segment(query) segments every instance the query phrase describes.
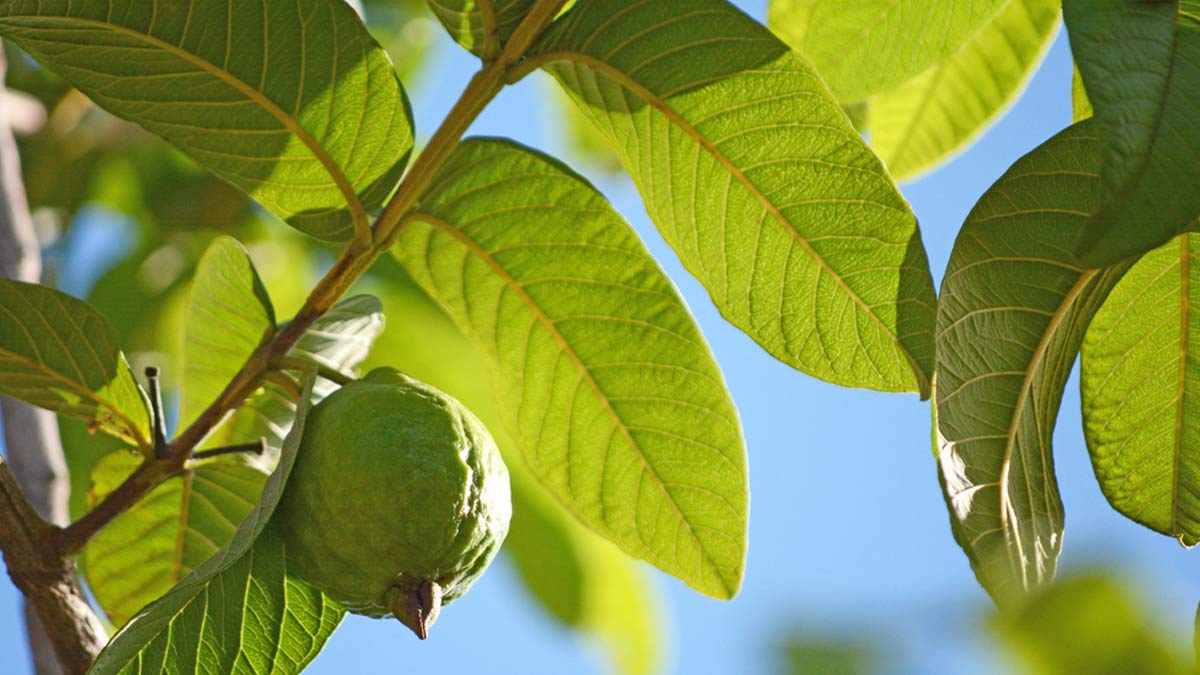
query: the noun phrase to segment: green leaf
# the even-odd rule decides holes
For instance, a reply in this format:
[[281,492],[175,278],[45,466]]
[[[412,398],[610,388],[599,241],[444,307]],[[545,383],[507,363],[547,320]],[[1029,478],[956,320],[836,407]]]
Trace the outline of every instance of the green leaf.
[[1120,675],[1130,673],[1154,673],[1158,675],[1183,675],[1195,672],[1174,649],[1164,644],[1160,637],[1164,633],[1154,625],[1153,615],[1124,588],[1111,579],[1093,574],[1070,578],[1047,588],[1015,612],[999,615],[993,621],[993,627],[1015,662],[1024,666],[1020,671],[1035,675]]
[[412,146],[411,117],[406,97],[388,58],[344,0],[313,0],[299,4],[282,0],[194,0],[190,2],[11,0],[0,5],[0,35],[12,40],[104,108],[165,138],[199,163],[252,196],[266,208],[303,231],[323,239],[346,240],[352,236],[354,221],[366,226],[371,211],[379,207],[394,189]]
[[1189,546],[1200,543],[1200,458],[1194,438],[1200,438],[1200,410],[1195,399],[1200,392],[1200,357],[1192,352],[1200,343],[1200,256],[1195,235],[1187,234],[1144,256],[1118,284],[1089,327],[1082,349],[1081,388],[1085,434],[1100,487],[1116,511],[1163,534],[1176,537]]
[[1061,546],[1062,509],[1053,469],[1051,438],[1063,390],[1089,321],[1129,265],[1097,270],[1077,268],[1072,255],[1072,243],[1100,200],[1099,149],[1094,126],[1087,122],[1068,128],[1017,162],[977,203],[959,234],[942,284],[938,315],[937,438],[941,476],[955,536],[969,557],[981,583],[1001,606],[1052,578]]
[[769,0],[769,21],[772,29],[813,63],[837,98],[846,103],[857,102],[900,85],[953,55],[1008,4],[1009,0],[861,0],[850,2],[838,0]]
[[418,282],[478,344],[494,365],[502,412],[535,475],[576,516],[633,555],[649,561],[708,595],[726,599],[738,592],[744,567],[748,500],[745,450],[737,415],[713,357],[680,297],[630,228],[590,184],[555,161],[506,141],[478,139],[460,145],[421,200],[422,210],[406,224],[395,248],[396,255]]
[[245,248],[232,237],[223,236],[214,240],[200,261],[194,278],[186,311],[182,358],[184,384],[182,389],[180,419],[188,423],[197,417],[219,396],[260,344],[271,338],[276,328],[273,306]]
[[1095,113],[1103,150],[1103,190],[1100,208],[1080,237],[1078,253],[1085,265],[1100,266],[1159,247],[1183,232],[1200,213],[1200,125],[1196,124],[1200,87],[1200,0],[1133,2],[1129,0],[1064,0],[1064,12],[1073,51]]
[[686,266],[705,286],[722,314],[780,360],[811,375],[841,385],[926,393],[933,364],[934,290],[915,217],[885,171],[810,66],[759,25],[723,0],[637,1],[580,2],[547,33],[529,56],[529,65],[543,65],[570,91],[586,115],[609,137],[640,190],[650,216]]
[[1092,117],[1094,113],[1092,105],[1087,95],[1079,69],[1073,66],[1072,89],[1072,108],[1073,122],[1079,122],[1085,119]]
[[898,87],[871,98],[867,126],[872,146],[896,179],[907,179],[929,170],[976,139],[996,120],[1021,93],[1051,44],[1061,4],[1058,0],[1013,0],[954,55]]
[[120,350],[115,329],[104,317],[82,301],[44,286],[0,279],[0,392],[61,414],[83,419],[93,426],[144,449],[149,449],[149,415],[146,400],[135,380],[125,356]]
[[663,655],[658,599],[646,577],[632,559],[571,517],[531,474],[512,437],[506,432],[492,387],[480,373],[489,369],[483,356],[414,283],[396,272],[381,291],[389,312],[406,318],[388,328],[366,367],[390,365],[455,396],[477,414],[490,429],[504,455],[512,478],[514,508],[513,521],[504,547],[530,594],[553,618],[584,635],[601,640],[618,672],[633,675],[655,673]]
[[[164,483],[98,533],[83,551],[84,567],[89,587],[111,621],[118,627],[123,625],[140,609],[165,593],[229,541],[241,520],[251,511],[266,480],[266,474],[255,468],[235,463],[214,463],[192,469]],[[118,452],[105,457],[93,472],[93,487],[89,496],[94,502],[112,490],[140,464],[140,458],[127,452]]]
[[[256,675],[267,672],[282,675],[298,674],[316,656],[345,613],[342,607],[289,572],[282,539],[268,522],[280,497],[295,458],[309,406],[303,404],[297,412],[296,422],[286,441],[279,465],[269,478],[257,505],[240,525],[228,544],[189,574],[179,585],[131,619],[112,639],[88,672],[92,675],[159,673],[182,675],[201,671],[243,675]],[[310,373],[304,384],[302,401],[310,397],[315,375]]]
[[[301,357],[353,377],[355,368],[366,359],[374,342],[383,330],[385,321],[380,301],[371,295],[359,295],[344,300],[316,321],[290,351],[288,355]],[[265,459],[267,464],[271,464],[292,424],[296,408],[295,396],[274,383],[269,381],[257,392],[248,398],[242,406],[206,440],[205,445],[213,447],[265,440],[270,453]],[[313,405],[336,389],[335,384],[320,378],[314,387]]]
[[534,0],[428,0],[434,13],[455,41],[477,56],[481,55],[488,35],[495,35],[497,47],[501,46],[511,35],[534,4]]

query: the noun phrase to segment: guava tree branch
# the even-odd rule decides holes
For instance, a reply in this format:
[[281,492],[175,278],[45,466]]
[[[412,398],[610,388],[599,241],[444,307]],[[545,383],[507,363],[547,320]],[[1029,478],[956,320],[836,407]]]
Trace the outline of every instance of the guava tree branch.
[[163,481],[182,472],[197,446],[235,409],[264,383],[271,368],[286,358],[288,353],[313,324],[336,304],[348,290],[395,241],[404,220],[478,115],[507,84],[509,72],[560,12],[569,0],[538,0],[495,59],[485,63],[470,81],[454,106],[407,173],[376,223],[370,243],[355,237],[313,290],[293,320],[255,351],[218,397],[169,444],[167,458],[146,461],[92,511],[63,530],[58,542],[59,549],[65,556],[77,552],[106,524],[136,503]]
[[[55,415],[15,400],[0,396],[0,415],[4,421],[5,444],[11,465],[0,458],[0,545],[10,577],[26,598],[26,624],[36,672],[43,675],[61,672],[84,673],[105,642],[104,630],[84,598],[77,581],[73,564],[58,555],[53,536],[67,520],[67,498],[69,486]],[[30,282],[40,281],[40,254],[26,200],[16,147],[5,111],[0,109],[0,277]],[[0,99],[4,99],[4,53],[0,47]]]

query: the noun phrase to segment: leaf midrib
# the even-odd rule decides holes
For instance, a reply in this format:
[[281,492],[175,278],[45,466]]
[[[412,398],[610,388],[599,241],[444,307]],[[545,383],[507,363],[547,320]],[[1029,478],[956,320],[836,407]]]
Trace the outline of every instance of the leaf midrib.
[[1185,407],[1186,381],[1190,340],[1190,245],[1190,234],[1183,234],[1180,239],[1180,352],[1177,376],[1177,386],[1175,428],[1173,448],[1173,472],[1171,506],[1171,533],[1177,536],[1182,536],[1178,529],[1179,509],[1179,488],[1181,481],[1180,470],[1183,447],[1182,443]]
[[0,24],[25,25],[36,28],[39,22],[51,24],[79,24],[110,31],[140,40],[152,46],[159,48],[208,73],[232,87],[265,110],[305,144],[326,170],[345,199],[355,222],[366,224],[368,220],[365,208],[347,177],[321,144],[294,118],[255,88],[224,70],[196,55],[151,35],[108,22],[78,17],[60,17],[29,15],[12,15],[0,19]]
[[[1040,369],[1053,341],[1057,336],[1062,323],[1074,308],[1078,299],[1101,270],[1088,270],[1080,275],[1051,317],[1025,372],[1006,437],[999,489],[1001,526],[1006,536],[1010,534],[1011,528],[1008,518],[1010,502],[1008,495],[1008,484],[1017,435],[1020,426],[1025,417],[1022,411],[1035,387],[1033,381]],[[1024,587],[1029,588],[1022,544],[1018,534],[1014,539],[1020,559],[1020,570]],[[1036,519],[1030,520],[1035,540],[1037,536]],[[1031,500],[1033,491],[1027,491]]]
[[818,265],[889,338],[907,361],[916,381],[919,392],[925,397],[930,389],[929,379],[914,357],[891,329],[812,246],[796,227],[779,209],[730,159],[664,100],[632,78],[609,64],[595,57],[577,52],[564,50],[544,53],[531,58],[526,68],[532,69],[557,61],[575,62],[594,69],[632,92],[658,110],[696,142],[711,156],[727,169],[730,173],[792,237]]
[[439,216],[429,213],[413,213],[408,220],[424,222],[445,232],[461,243],[473,254],[483,262],[516,294],[554,338],[602,405],[648,472],[699,549],[730,598],[737,591],[726,579],[721,567],[698,536],[671,493],[646,456],[640,445],[633,437],[631,431],[614,409],[608,397],[600,387],[585,364],[553,321],[518,281],[487,251],[464,232]]

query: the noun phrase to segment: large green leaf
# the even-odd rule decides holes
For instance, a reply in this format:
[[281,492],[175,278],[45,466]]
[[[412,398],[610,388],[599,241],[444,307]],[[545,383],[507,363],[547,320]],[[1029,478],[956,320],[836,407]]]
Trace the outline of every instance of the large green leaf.
[[[98,533],[83,550],[84,566],[89,587],[113,624],[121,627],[140,609],[165,593],[229,541],[241,520],[252,510],[267,476],[257,468],[235,463],[215,463],[192,469],[164,483]],[[93,500],[101,498],[113,489],[141,463],[140,458],[125,451],[107,456],[93,471],[93,488],[89,496]]]
[[627,675],[645,675],[655,671],[663,656],[662,639],[657,610],[658,599],[639,565],[568,514],[549,493],[537,484],[504,424],[489,380],[479,374],[489,369],[483,356],[436,305],[400,273],[394,273],[379,291],[384,295],[388,312],[405,320],[393,322],[364,367],[392,365],[453,395],[475,412],[492,432],[509,466],[513,490],[513,520],[504,548],[534,599],[555,619],[586,636],[600,639],[618,671]]
[[1018,97],[1051,44],[1061,4],[1059,0],[1013,0],[955,54],[897,88],[871,98],[866,125],[871,144],[894,177],[900,179],[910,178],[930,169],[977,138]]
[[223,236],[214,240],[200,261],[193,282],[186,312],[182,357],[183,383],[180,418],[185,423],[189,423],[217,398],[260,344],[271,337],[275,330],[275,318],[270,299],[244,247],[232,237]]
[[[342,301],[314,323],[289,353],[350,376],[355,368],[366,359],[375,340],[385,328],[381,302],[371,295],[358,295]],[[295,395],[274,382],[267,382],[206,440],[206,446],[220,446],[264,440],[270,453],[265,463],[271,464],[292,424],[296,408]],[[319,379],[314,387],[313,404],[317,403],[337,387],[326,379]]]
[[1158,630],[1152,614],[1120,584],[1110,578],[1092,574],[1072,577],[1045,589],[1013,612],[999,614],[991,624],[1021,671],[1030,675],[1129,675],[1133,674],[1182,675],[1196,673],[1179,651],[1164,643],[1162,637],[1166,631]]
[[771,28],[812,61],[835,95],[844,102],[856,102],[898,86],[951,56],[979,32],[996,13],[1009,4],[1009,0],[869,0],[770,0],[769,15]]
[[476,139],[459,146],[421,200],[422,208],[405,226],[394,250],[412,275],[478,343],[494,365],[502,413],[536,476],[579,518],[631,554],[647,560],[709,595],[728,599],[738,591],[744,567],[748,499],[745,451],[738,418],[716,363],[684,303],[630,228],[592,186],[561,164],[507,141]]
[[578,3],[537,45],[528,62],[546,67],[577,100],[585,114],[610,138],[641,191],[649,214],[690,271],[705,285],[721,313],[785,363],[836,384],[927,394],[933,359],[934,291],[916,220],[877,158],[870,151],[810,66],[761,26],[723,0],[612,1]]
[[103,316],[82,301],[44,286],[0,279],[0,392],[61,414],[83,419],[93,426],[144,449],[149,450],[148,406],[118,345],[116,331]]
[[103,107],[167,139],[205,167],[247,192],[272,212],[311,235],[340,241],[352,236],[354,221],[367,225],[369,212],[379,207],[394,188],[413,144],[408,102],[388,58],[344,0],[310,0],[300,4],[287,0],[193,0],[189,2],[146,2],[142,0],[10,0],[0,4],[0,34],[14,41]]
[[1115,509],[1139,523],[1192,545],[1200,542],[1200,449],[1194,439],[1200,438],[1200,356],[1193,352],[1200,347],[1200,257],[1195,234],[1186,234],[1143,257],[1118,284],[1091,324],[1082,347],[1081,384],[1085,433],[1100,487]]
[[[339,605],[289,572],[282,539],[269,521],[291,470],[309,406],[301,405],[278,466],[269,478],[257,504],[238,528],[229,543],[193,571],[170,592],[144,609],[114,636],[88,672],[94,675],[149,673],[179,675],[204,671],[232,675],[296,675],[314,658],[345,614]],[[308,400],[316,376],[310,375],[305,381],[302,400]]]
[[1072,243],[1100,201],[1099,146],[1094,127],[1086,122],[1066,129],[1020,160],[978,201],[959,234],[943,282],[939,304],[936,432],[941,473],[955,537],[968,555],[981,583],[1001,606],[1052,578],[1061,546],[1062,509],[1053,468],[1051,438],[1063,390],[1087,325],[1128,265],[1101,270],[1082,269],[1074,265]]
[[1078,253],[1085,264],[1096,266],[1143,253],[1164,244],[1185,230],[1200,213],[1200,98],[1200,0],[1173,0],[1137,3],[1130,0],[1064,0],[1064,11],[1072,48],[1092,105],[1102,141],[1103,206],[1081,236]]
[[438,19],[457,42],[476,55],[481,55],[488,35],[494,35],[497,48],[511,35],[534,4],[534,0],[429,0],[429,4]]

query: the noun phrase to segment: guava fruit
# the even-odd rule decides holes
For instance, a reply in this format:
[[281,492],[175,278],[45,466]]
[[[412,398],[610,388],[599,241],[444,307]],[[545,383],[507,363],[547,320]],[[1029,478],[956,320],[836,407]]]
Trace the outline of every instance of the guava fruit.
[[424,640],[441,607],[464,594],[493,560],[507,533],[511,516],[509,475],[495,444],[483,424],[456,399],[390,368],[380,368],[336,391],[311,409],[298,452],[278,508],[290,569],[353,612],[378,618],[394,615]]

